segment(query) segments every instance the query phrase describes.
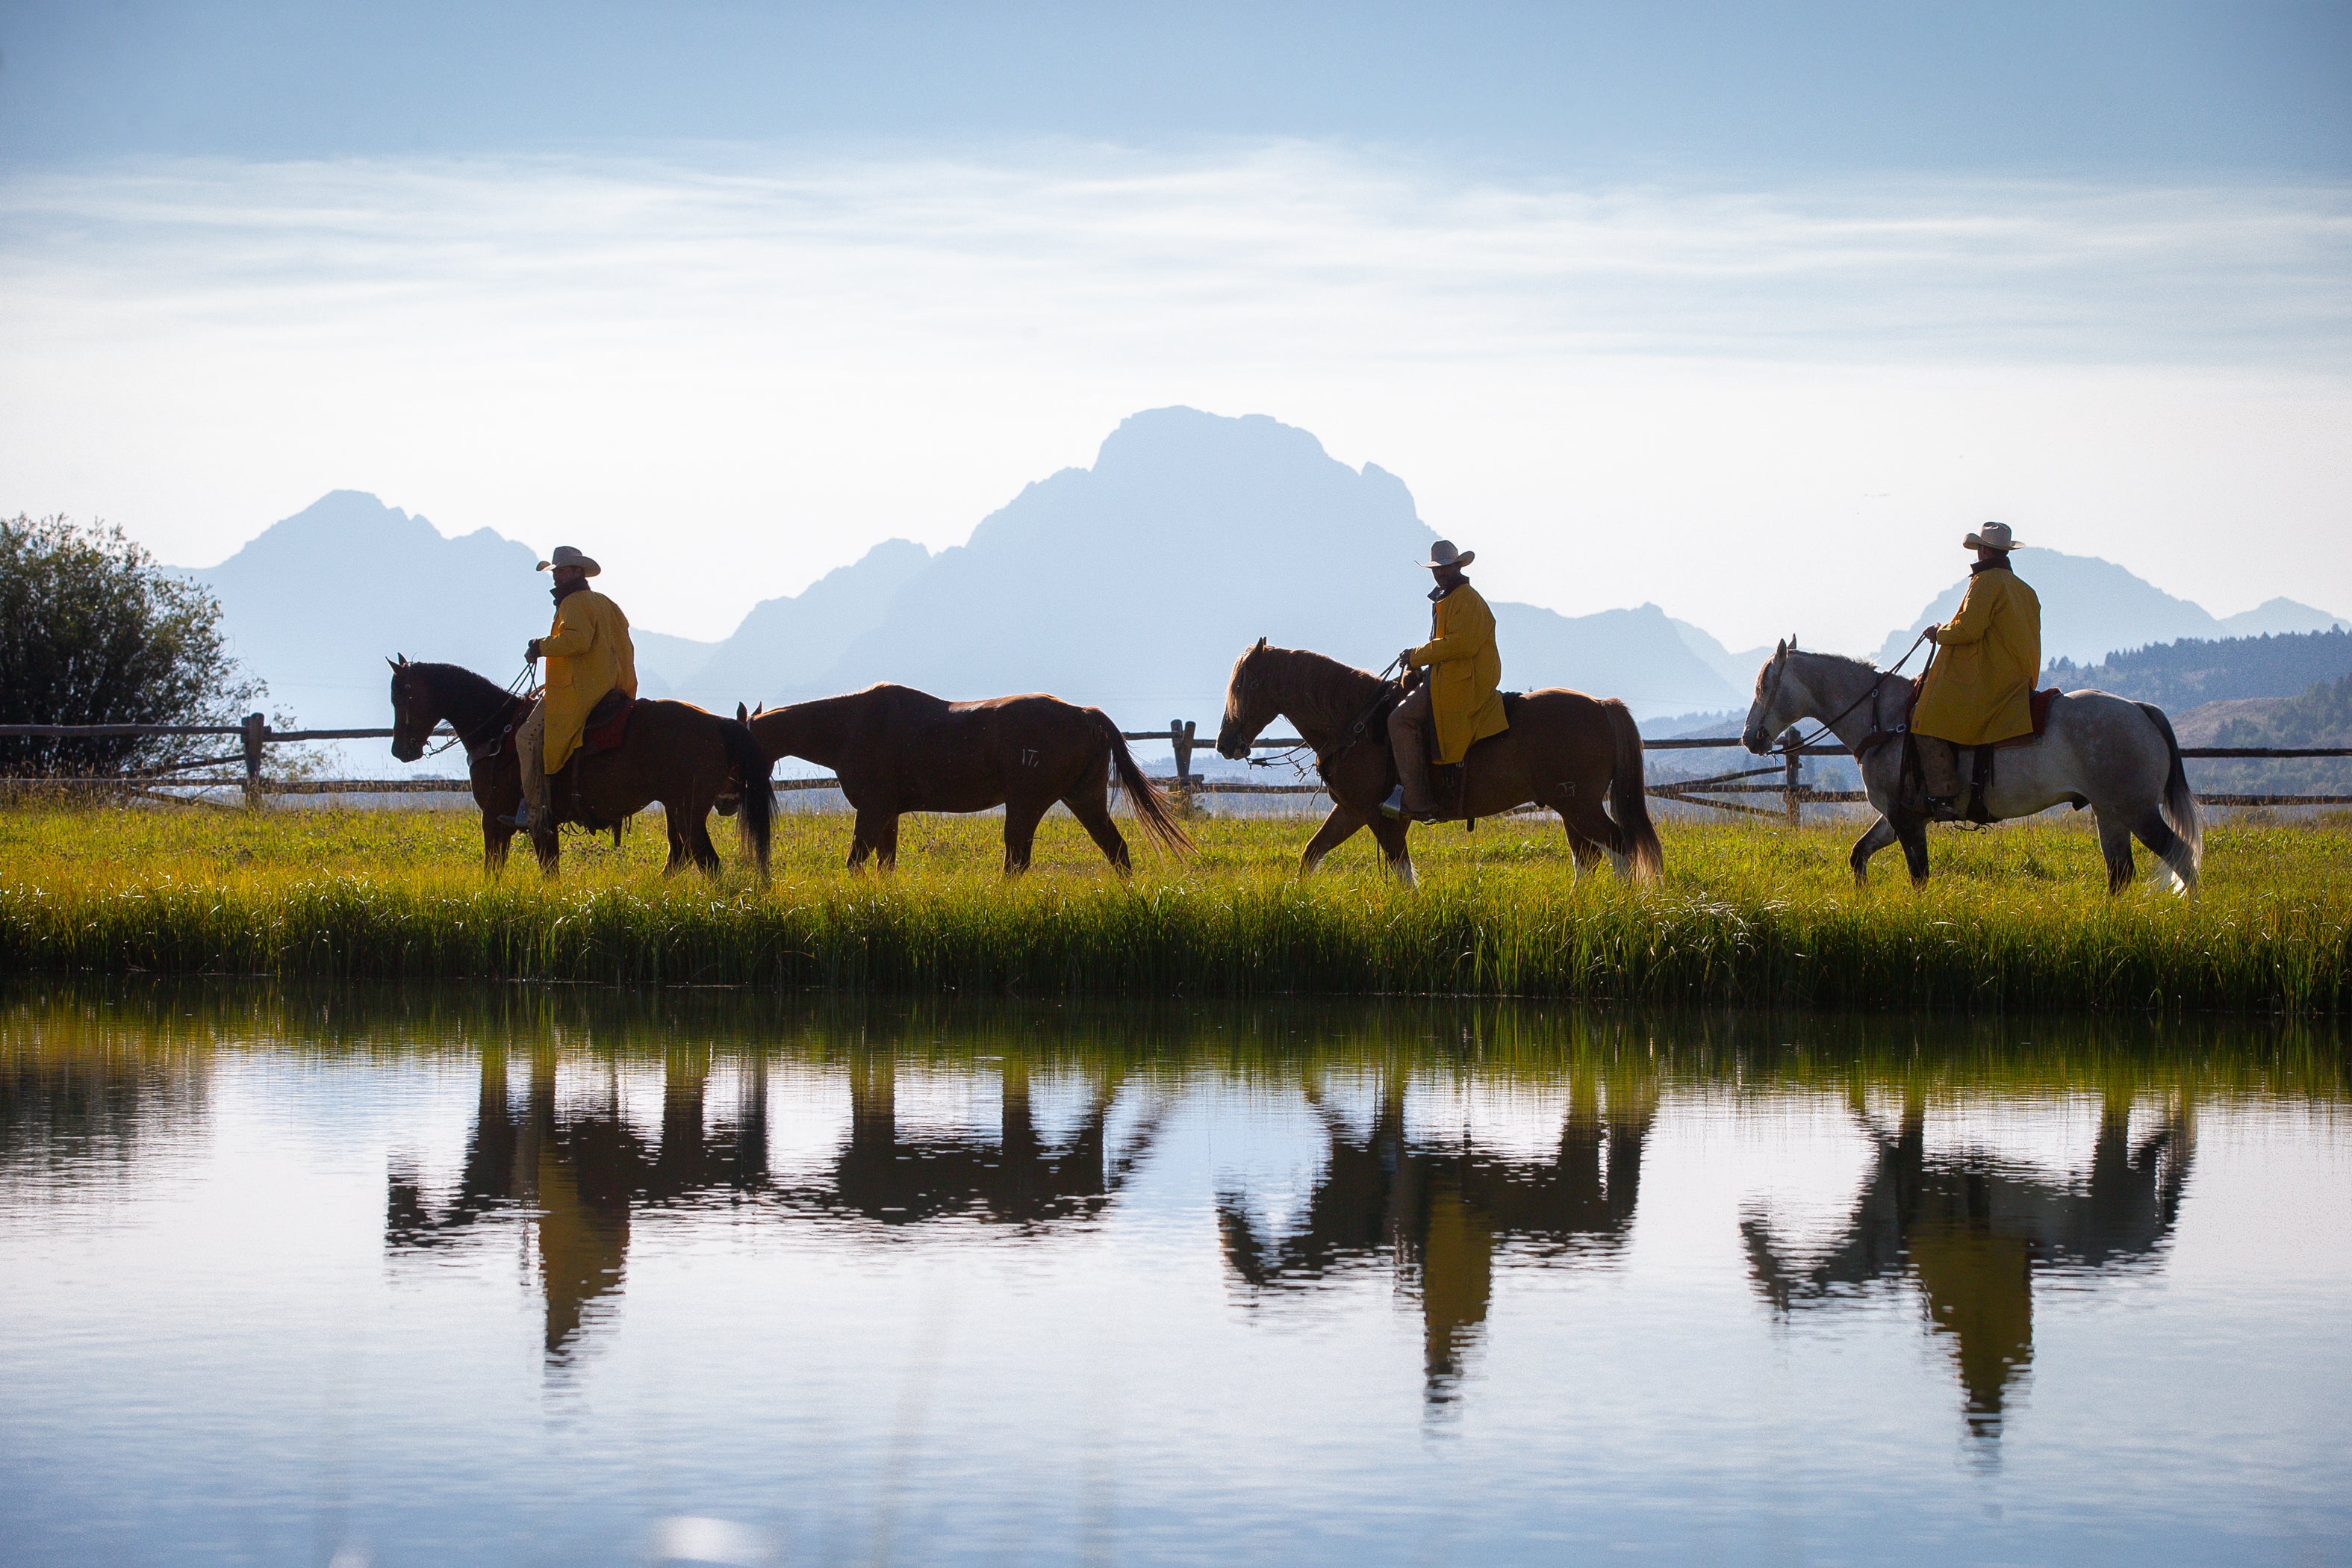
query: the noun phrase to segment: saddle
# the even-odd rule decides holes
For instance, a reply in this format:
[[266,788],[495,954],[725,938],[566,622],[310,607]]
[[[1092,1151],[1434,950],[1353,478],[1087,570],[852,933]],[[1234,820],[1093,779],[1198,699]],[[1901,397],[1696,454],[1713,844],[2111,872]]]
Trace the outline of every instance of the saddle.
[[583,754],[593,754],[615,749],[624,744],[629,718],[639,702],[616,688],[601,698],[587,716],[579,752]]
[[1854,749],[1858,763],[1877,744],[1900,735],[1904,746],[1896,797],[1908,811],[1931,820],[1964,820],[1984,826],[1993,821],[1984,799],[1995,773],[1995,753],[2041,739],[2046,731],[2051,707],[2061,692],[2056,689],[2037,689],[2030,695],[2030,731],[1971,748],[1966,804],[1956,811],[1948,812],[1931,807],[1910,721],[1919,696],[1921,678],[1913,679],[1901,728],[1895,731],[1874,731]]
[[588,757],[617,749],[625,743],[628,721],[639,701],[616,689],[606,693],[590,710],[579,746],[560,772],[549,781],[551,799],[558,798],[558,791],[565,803],[565,816],[593,831],[614,830],[617,845],[618,825],[599,819],[588,811],[582,791],[583,762]]
[[[1475,832],[1475,818],[1469,818],[1464,808],[1469,779],[1469,760],[1449,764],[1436,763],[1432,756],[1427,764],[1432,797],[1441,821],[1467,820]],[[1498,692],[1503,703],[1507,733],[1514,722],[1525,694],[1518,691]],[[1433,748],[1436,735],[1432,726],[1430,742]]]

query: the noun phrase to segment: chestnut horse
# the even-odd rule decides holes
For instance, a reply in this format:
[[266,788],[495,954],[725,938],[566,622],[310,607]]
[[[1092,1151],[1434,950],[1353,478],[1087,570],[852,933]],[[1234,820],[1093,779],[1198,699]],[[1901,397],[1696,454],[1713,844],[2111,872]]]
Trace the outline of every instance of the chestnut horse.
[[[1556,688],[1525,693],[1510,701],[1510,728],[1472,746],[1454,817],[1492,816],[1528,803],[1559,813],[1580,875],[1605,850],[1623,879],[1654,882],[1663,875],[1662,848],[1646,810],[1642,739],[1624,703]],[[1404,820],[1387,816],[1379,808],[1397,782],[1385,721],[1403,688],[1315,652],[1273,647],[1262,637],[1234,666],[1216,750],[1231,761],[1247,757],[1252,742],[1278,716],[1288,719],[1313,751],[1334,807],[1302,855],[1300,874],[1310,874],[1328,852],[1369,825],[1395,875],[1409,884],[1414,879]]]
[[[657,800],[663,806],[670,847],[666,876],[690,861],[714,874],[720,861],[704,824],[722,790],[741,805],[740,834],[744,853],[766,877],[773,803],[768,761],[743,725],[685,702],[646,700],[631,709],[622,745],[591,756],[583,749],[548,782],[557,818],[595,830],[608,829]],[[530,701],[459,666],[407,661],[404,656],[392,662],[393,752],[402,763],[419,760],[436,726],[446,721],[467,748],[475,802],[482,812],[485,874],[494,875],[504,866],[515,830],[508,822],[522,797],[513,734],[528,711]],[[533,830],[532,843],[544,873],[557,872],[560,852],[555,823]]]
[[1137,816],[1152,837],[1173,853],[1188,853],[1192,846],[1107,714],[1039,693],[954,703],[904,686],[880,684],[865,690],[754,713],[738,710],[769,762],[789,754],[833,770],[856,816],[846,865],[854,871],[871,855],[884,870],[895,865],[898,816],[908,811],[972,813],[1004,806],[1004,869],[1009,875],[1026,870],[1038,822],[1056,801],[1067,806],[1119,873],[1132,868],[1128,847],[1108,810],[1108,764],[1114,764]]

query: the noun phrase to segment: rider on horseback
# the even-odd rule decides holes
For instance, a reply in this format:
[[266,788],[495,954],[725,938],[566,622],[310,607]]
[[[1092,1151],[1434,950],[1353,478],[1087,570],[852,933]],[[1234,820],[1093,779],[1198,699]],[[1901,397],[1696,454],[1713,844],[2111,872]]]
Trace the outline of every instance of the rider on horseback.
[[517,732],[517,752],[524,799],[510,825],[527,829],[551,818],[547,779],[560,771],[580,744],[588,715],[599,700],[616,688],[634,700],[638,686],[626,616],[612,600],[588,588],[587,580],[602,572],[599,563],[568,544],[555,548],[551,560],[538,563],[538,571],[551,571],[555,612],[550,634],[528,644],[526,661],[547,658],[546,685]]
[[1962,542],[1979,556],[1960,605],[1949,622],[1927,627],[1925,635],[1939,649],[1923,680],[1911,724],[1933,816],[1954,816],[1962,787],[1955,747],[1987,745],[2032,732],[2032,696],[2042,665],[2039,597],[2011,569],[2009,554],[2016,546],[2008,525],[1990,521]]
[[1493,613],[1462,572],[1475,561],[1475,552],[1458,552],[1451,542],[1440,540],[1422,565],[1434,574],[1432,640],[1398,657],[1408,671],[1427,668],[1431,674],[1412,688],[1389,716],[1389,734],[1400,784],[1381,807],[1390,816],[1429,822],[1437,816],[1430,784],[1428,735],[1433,721],[1437,742],[1435,761],[1442,765],[1460,763],[1475,742],[1507,728],[1498,688],[1501,672]]

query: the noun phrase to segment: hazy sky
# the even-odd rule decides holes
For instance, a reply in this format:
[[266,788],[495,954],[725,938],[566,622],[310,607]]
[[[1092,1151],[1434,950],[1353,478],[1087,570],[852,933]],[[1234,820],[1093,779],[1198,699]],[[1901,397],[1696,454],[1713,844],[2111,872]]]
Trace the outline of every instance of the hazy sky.
[[2032,542],[2112,558],[2224,614],[2278,594],[2352,613],[2352,5],[1293,8],[511,7],[0,6],[0,509],[115,518],[171,560],[205,564],[331,487],[368,489],[442,525],[591,548],[642,624],[703,637],[894,532],[947,545],[1030,480],[1081,462],[1123,415],[1168,403],[1277,416],[1404,478],[1432,524],[1480,550],[1489,591],[1577,612],[1653,600],[1740,645],[1795,628],[1817,642],[1869,647],[1959,573],[1958,532],[1997,516]]

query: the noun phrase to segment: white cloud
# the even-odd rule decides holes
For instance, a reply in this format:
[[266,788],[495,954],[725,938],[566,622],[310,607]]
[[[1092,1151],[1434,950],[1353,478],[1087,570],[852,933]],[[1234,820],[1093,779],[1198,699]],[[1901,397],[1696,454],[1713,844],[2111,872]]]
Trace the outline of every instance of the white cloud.
[[550,161],[155,165],[7,181],[0,212],[0,506],[112,515],[175,560],[206,562],[330,487],[367,488],[443,525],[595,544],[646,625],[702,636],[893,532],[951,543],[1027,480],[1078,462],[1125,413],[1173,402],[1278,416],[1405,477],[1434,525],[1478,542],[1500,591],[1576,612],[1654,598],[1738,643],[1798,626],[1821,641],[1868,645],[1958,574],[1957,525],[2000,515],[2058,547],[2106,554],[2225,612],[2280,592],[2352,610],[2352,553],[2341,550],[2352,395],[2352,202],[2342,190],[2137,190],[1973,184],[1757,193],[1513,186],[1325,148],[1281,144],[1181,159],[1055,147],[976,161],[730,152],[678,163]]

